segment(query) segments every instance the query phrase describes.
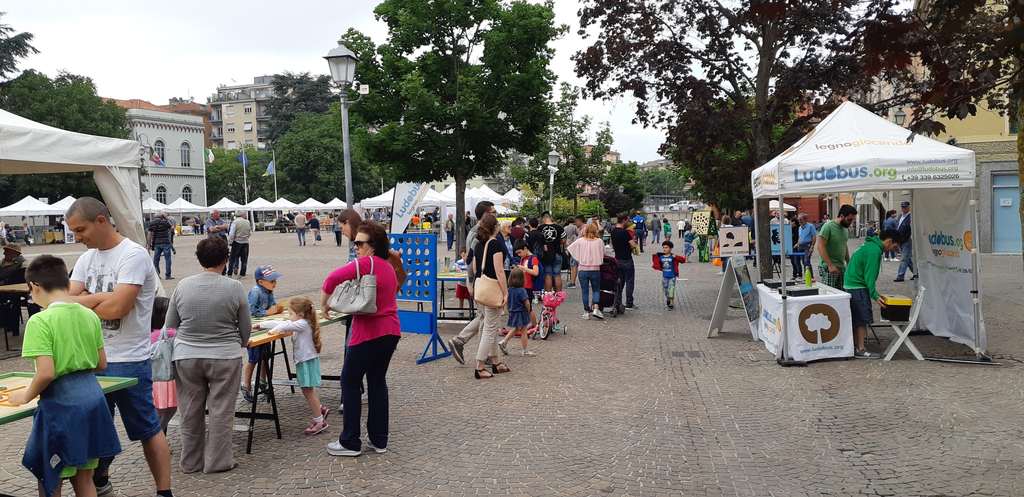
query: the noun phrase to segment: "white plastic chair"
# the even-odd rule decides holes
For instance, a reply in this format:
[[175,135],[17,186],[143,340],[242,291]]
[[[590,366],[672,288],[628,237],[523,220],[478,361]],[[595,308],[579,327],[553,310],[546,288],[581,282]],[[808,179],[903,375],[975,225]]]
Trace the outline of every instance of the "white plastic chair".
[[924,360],[924,357],[908,337],[915,326],[920,314],[924,295],[926,290],[924,286],[921,286],[913,303],[910,312],[909,320],[905,322],[895,322],[882,319],[879,324],[890,326],[896,334],[896,338],[885,351],[884,360],[890,361],[899,348],[904,344],[917,360]]

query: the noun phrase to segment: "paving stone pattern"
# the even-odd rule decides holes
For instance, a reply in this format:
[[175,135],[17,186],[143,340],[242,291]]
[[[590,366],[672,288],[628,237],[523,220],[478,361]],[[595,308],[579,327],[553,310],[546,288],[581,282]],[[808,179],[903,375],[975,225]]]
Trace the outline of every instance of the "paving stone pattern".
[[[661,303],[659,275],[650,269],[646,254],[637,258],[639,309],[605,322],[580,320],[580,296],[574,289],[559,311],[569,327],[568,335],[530,343],[538,357],[507,359],[514,372],[484,381],[473,380],[471,368],[447,359],[420,366],[414,364],[427,339],[416,335],[403,336],[390,370],[391,436],[387,454],[347,459],[327,456],[323,446],[340,433],[341,417],[331,413],[329,431],[310,438],[301,433],[310,418],[300,394],[278,389],[283,422],[283,440],[275,439],[270,422],[260,421],[253,455],[244,455],[244,433],[235,433],[233,449],[241,466],[229,473],[184,475],[174,467],[174,491],[179,496],[318,495],[365,496],[465,496],[488,495],[559,496],[1016,496],[1024,494],[1023,395],[1020,359],[1024,359],[1019,320],[1024,319],[1020,257],[985,257],[985,302],[990,348],[1004,366],[988,367],[913,361],[905,351],[894,361],[823,361],[804,368],[781,368],[763,348],[751,341],[746,323],[735,310],[719,338],[704,338],[720,279],[718,268],[700,264],[684,264],[677,309],[669,312]],[[345,258],[346,251],[325,245],[298,249],[283,235],[259,233],[253,248],[253,262],[273,262],[284,274],[280,294],[314,293],[327,270]],[[35,483],[19,461],[30,421],[24,420],[0,427],[0,494],[35,496]],[[117,496],[154,495],[140,445],[128,442],[121,432],[126,449],[112,467]],[[324,329],[324,371],[339,370],[343,331],[336,325]],[[925,355],[968,356],[967,348],[932,337],[914,337]],[[176,259],[176,277],[196,272],[188,240],[181,241]],[[885,263],[882,288],[894,291],[896,263]],[[17,358],[0,361],[0,371],[25,370],[28,364]],[[336,387],[320,391],[325,402],[335,407],[340,397]],[[175,425],[169,433],[176,460],[180,449]],[[868,345],[880,352],[892,335],[882,331],[882,345]],[[446,336],[457,332],[458,326],[444,325]],[[467,345],[468,356],[476,351],[476,340]]]

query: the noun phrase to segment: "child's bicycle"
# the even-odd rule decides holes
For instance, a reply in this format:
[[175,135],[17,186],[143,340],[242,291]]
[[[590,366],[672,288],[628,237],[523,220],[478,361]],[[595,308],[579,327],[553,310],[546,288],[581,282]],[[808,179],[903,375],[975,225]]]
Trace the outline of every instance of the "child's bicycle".
[[534,331],[532,337],[546,340],[551,333],[561,332],[564,336],[567,332],[567,325],[560,323],[557,314],[557,309],[565,300],[565,291],[559,291],[555,292],[542,292],[543,309],[541,313],[537,328]]

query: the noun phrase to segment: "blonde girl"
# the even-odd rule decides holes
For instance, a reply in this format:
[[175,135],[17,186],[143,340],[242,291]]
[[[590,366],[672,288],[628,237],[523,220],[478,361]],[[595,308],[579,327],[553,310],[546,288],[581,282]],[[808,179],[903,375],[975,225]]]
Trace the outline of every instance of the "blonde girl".
[[330,427],[325,421],[330,409],[321,404],[316,388],[321,386],[321,378],[319,354],[322,346],[319,326],[315,308],[308,298],[296,297],[290,299],[287,305],[290,321],[267,321],[254,325],[254,329],[269,329],[271,334],[284,333],[292,333],[293,357],[296,367],[297,382],[313,415],[311,423],[304,431],[306,435],[316,435]]

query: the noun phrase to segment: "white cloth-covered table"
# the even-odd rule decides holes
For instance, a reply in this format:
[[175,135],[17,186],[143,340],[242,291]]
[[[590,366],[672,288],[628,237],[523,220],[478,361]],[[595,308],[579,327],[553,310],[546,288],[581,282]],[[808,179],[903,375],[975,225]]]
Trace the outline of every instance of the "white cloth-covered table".
[[781,293],[762,284],[757,285],[761,309],[758,325],[759,337],[769,351],[779,357],[779,348],[782,344],[782,321],[786,318],[786,357],[803,362],[823,359],[852,357],[854,352],[849,294],[820,283],[814,283],[819,291],[818,295],[796,297],[791,295],[787,297],[786,314],[784,318]]

